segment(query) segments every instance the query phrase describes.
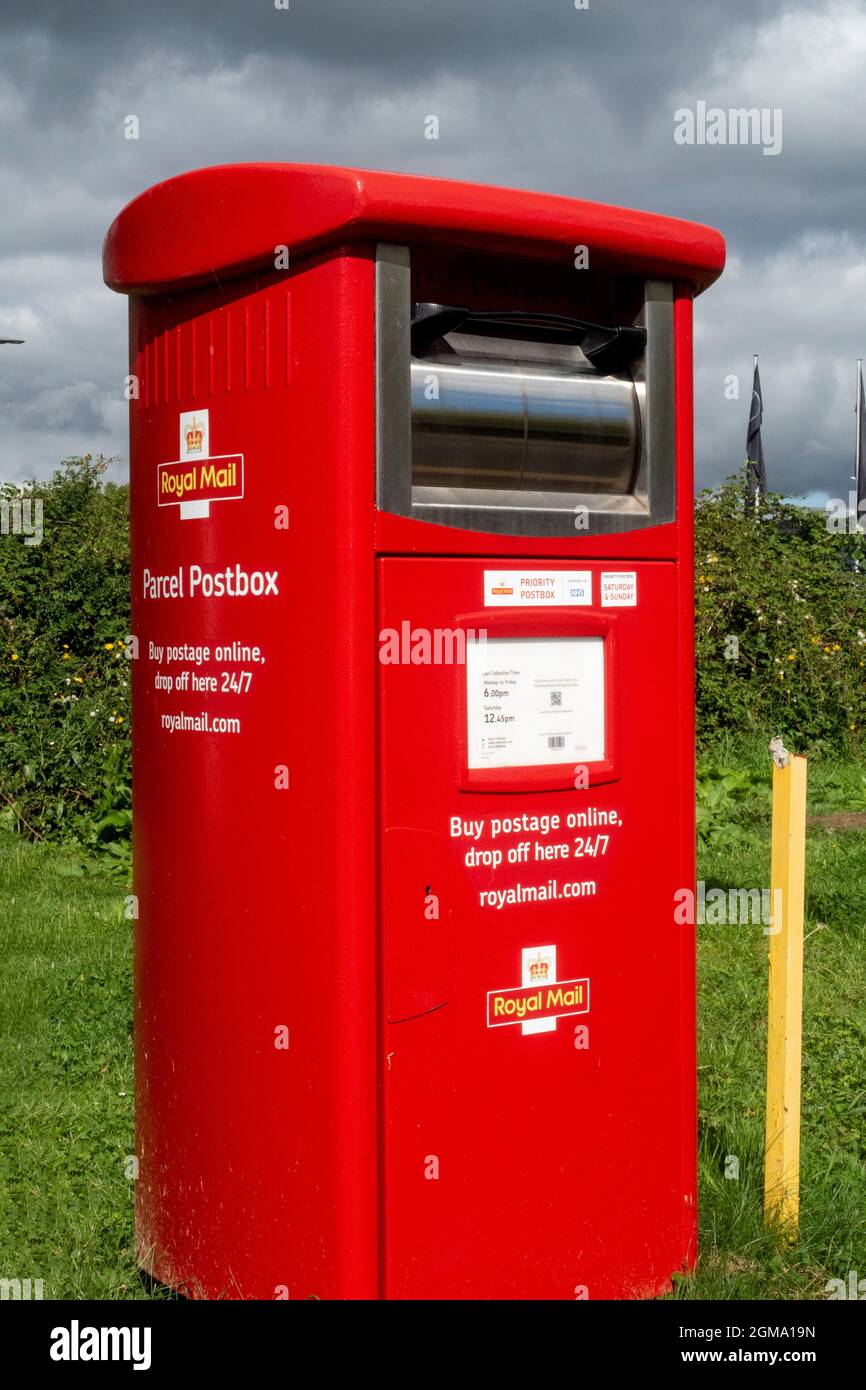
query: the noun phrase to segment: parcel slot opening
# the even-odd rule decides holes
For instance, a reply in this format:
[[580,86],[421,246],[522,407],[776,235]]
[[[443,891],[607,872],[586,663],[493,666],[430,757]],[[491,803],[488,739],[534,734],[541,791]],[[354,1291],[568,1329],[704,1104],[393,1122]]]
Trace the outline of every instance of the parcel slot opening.
[[674,320],[672,283],[598,271],[580,279],[518,263],[450,260],[431,271],[424,252],[380,242],[376,252],[376,418],[377,506],[380,512],[459,529],[519,536],[599,535],[649,527],[672,521],[675,515]]
[[461,504],[465,489],[482,491],[485,505],[507,504],[515,494],[538,493],[567,495],[590,493],[626,496],[634,492],[641,457],[643,385],[628,370],[616,374],[599,372],[576,345],[486,335],[481,333],[454,332],[441,337],[423,356],[411,360],[412,501]]

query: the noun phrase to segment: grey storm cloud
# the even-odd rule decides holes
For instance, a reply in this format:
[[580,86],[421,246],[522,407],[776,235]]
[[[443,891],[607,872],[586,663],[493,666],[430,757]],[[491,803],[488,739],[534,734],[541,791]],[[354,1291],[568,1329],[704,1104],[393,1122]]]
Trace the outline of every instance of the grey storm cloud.
[[[141,189],[180,170],[219,162],[281,160],[398,169],[592,198],[690,217],[718,227],[728,239],[730,262],[723,278],[697,305],[697,476],[700,484],[713,484],[742,462],[753,352],[760,352],[765,401],[765,447],[770,485],[791,493],[838,495],[847,488],[853,433],[854,359],[866,351],[866,190],[862,176],[866,121],[866,6],[862,0],[759,0],[739,7],[728,0],[594,0],[582,11],[570,0],[291,0],[286,10],[267,0],[148,0],[147,4],[3,0],[0,26],[0,336],[25,337],[27,346],[0,348],[0,477],[46,473],[65,455],[85,451],[118,454],[117,477],[125,472],[125,302],[101,285],[101,238],[118,209]],[[675,112],[698,104],[778,109],[783,117],[782,153],[769,158],[757,146],[680,146],[674,140]],[[424,139],[424,118],[439,117],[439,140]],[[139,140],[123,137],[128,115],[139,119]],[[740,400],[725,398],[730,375],[740,378]]]

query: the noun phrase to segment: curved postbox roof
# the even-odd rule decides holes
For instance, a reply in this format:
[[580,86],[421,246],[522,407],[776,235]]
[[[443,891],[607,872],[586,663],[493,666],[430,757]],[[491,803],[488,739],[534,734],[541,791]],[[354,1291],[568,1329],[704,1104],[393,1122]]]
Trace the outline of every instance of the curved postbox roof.
[[578,245],[588,245],[594,266],[685,281],[699,293],[719,276],[725,261],[725,242],[718,232],[700,224],[656,214],[548,194],[397,173],[298,164],[254,163],[210,167],[177,175],[141,193],[122,210],[109,229],[103,248],[103,277],[110,287],[122,293],[159,293],[232,278],[273,262],[276,248],[284,245],[297,254],[348,240],[371,239],[429,243],[548,258],[560,257]]

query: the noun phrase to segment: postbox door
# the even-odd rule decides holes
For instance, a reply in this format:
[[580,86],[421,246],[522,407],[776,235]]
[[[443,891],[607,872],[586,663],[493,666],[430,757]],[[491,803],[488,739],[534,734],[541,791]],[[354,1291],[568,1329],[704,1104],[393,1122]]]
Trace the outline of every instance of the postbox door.
[[389,1297],[523,1298],[625,1297],[657,1292],[689,1257],[694,1227],[692,926],[675,922],[675,892],[693,885],[690,734],[681,734],[682,664],[692,658],[678,647],[676,564],[663,562],[570,565],[464,559],[392,558],[379,564],[380,832],[385,1291]]

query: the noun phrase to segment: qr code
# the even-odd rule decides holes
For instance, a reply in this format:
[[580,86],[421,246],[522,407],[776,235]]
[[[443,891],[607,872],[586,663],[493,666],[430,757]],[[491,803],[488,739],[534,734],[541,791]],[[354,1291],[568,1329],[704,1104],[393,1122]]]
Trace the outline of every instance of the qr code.
[[560,707],[562,704],[562,692],[557,690],[550,692],[550,702],[551,706]]

